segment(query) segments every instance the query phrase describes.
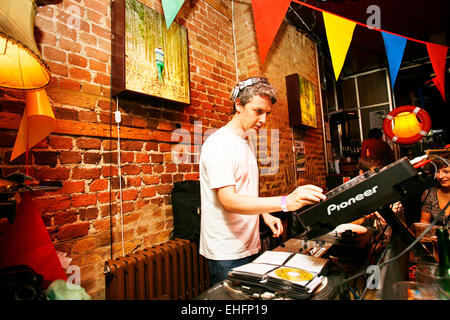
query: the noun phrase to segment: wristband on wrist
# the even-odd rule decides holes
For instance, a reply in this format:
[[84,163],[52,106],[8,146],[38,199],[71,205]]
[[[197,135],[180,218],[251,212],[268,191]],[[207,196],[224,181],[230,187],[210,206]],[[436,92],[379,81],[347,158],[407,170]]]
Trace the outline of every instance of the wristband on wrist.
[[282,196],[281,199],[281,208],[283,211],[284,212],[288,212],[289,210],[287,208],[287,196]]

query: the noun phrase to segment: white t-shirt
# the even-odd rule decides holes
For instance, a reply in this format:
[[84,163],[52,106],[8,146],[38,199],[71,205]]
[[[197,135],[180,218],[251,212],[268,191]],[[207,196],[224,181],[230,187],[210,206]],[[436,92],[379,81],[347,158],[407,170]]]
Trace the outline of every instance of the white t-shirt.
[[219,202],[217,194],[217,189],[222,187],[235,185],[238,193],[246,195],[259,196],[259,172],[255,153],[248,141],[237,136],[231,128],[223,127],[212,134],[203,144],[200,159],[201,212],[200,254],[211,260],[232,260],[246,257],[258,253],[260,249],[259,224],[259,214],[240,214],[227,212]]

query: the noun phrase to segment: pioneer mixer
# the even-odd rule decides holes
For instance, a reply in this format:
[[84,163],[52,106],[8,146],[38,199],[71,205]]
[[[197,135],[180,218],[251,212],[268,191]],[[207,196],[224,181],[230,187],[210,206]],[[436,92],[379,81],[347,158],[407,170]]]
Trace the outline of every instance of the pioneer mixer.
[[293,224],[292,228],[290,231],[292,237],[301,234],[305,237],[311,239],[325,234],[331,231],[341,224],[351,222],[380,209],[384,206],[394,203],[402,199],[405,191],[404,185],[409,180],[417,177],[417,172],[412,166],[407,158],[403,158],[375,172],[370,171],[356,177],[327,193],[327,199],[300,212],[296,212],[292,214]]

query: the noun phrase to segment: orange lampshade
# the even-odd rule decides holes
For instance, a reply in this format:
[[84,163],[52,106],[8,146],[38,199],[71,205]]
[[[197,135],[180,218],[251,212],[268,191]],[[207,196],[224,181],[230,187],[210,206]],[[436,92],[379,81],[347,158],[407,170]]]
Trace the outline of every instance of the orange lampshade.
[[410,145],[416,143],[425,137],[431,129],[431,119],[428,113],[423,109],[416,106],[407,105],[394,108],[385,118],[383,122],[383,130],[387,137],[392,140],[392,142],[404,145]]
[[417,135],[422,129],[421,125],[417,118],[416,114],[411,112],[403,112],[395,116],[393,120],[393,126],[392,131],[397,137],[402,138],[408,138]]
[[26,102],[24,114],[18,131],[14,147],[12,152],[10,162],[38,143],[54,130],[56,122],[55,117],[46,93],[44,88],[39,90],[27,91],[26,96]]
[[34,25],[37,7],[33,0],[0,0],[0,87],[18,89],[37,89],[42,88],[49,84],[51,78],[49,69],[43,60],[34,38]]

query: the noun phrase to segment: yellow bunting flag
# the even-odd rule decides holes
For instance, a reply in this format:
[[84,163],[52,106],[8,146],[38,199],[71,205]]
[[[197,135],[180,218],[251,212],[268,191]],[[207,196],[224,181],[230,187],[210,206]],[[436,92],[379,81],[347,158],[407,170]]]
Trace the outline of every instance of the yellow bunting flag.
[[24,113],[17,135],[10,162],[38,143],[53,131],[56,122],[54,114],[49,102],[48,97],[44,89],[36,91],[28,91],[26,94],[26,104]]
[[326,30],[327,38],[335,76],[336,80],[337,80],[342,69],[347,53],[349,47],[352,39],[356,23],[354,22],[326,12],[323,12],[323,17]]

